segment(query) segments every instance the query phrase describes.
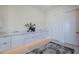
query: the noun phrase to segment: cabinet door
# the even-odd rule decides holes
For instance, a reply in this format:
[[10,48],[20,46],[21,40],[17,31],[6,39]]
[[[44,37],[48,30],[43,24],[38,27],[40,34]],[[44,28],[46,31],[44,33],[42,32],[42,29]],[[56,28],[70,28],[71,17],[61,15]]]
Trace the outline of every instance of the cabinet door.
[[26,34],[24,36],[24,44],[27,44],[30,40],[30,36]]
[[12,39],[12,48],[14,48],[24,44],[24,37],[21,35],[16,35],[18,36],[13,36]]
[[10,49],[10,44],[11,46],[10,41],[11,39],[8,37],[3,37],[5,38],[0,38],[0,51],[6,50]]
[[60,41],[62,41],[63,43],[64,37],[64,23],[63,14],[57,14],[55,15],[50,15],[49,20],[49,25],[48,23],[50,37],[53,39]]
[[26,44],[33,41],[35,38],[35,33],[28,33],[30,34],[25,34],[24,37],[24,43]]
[[76,44],[76,15],[75,11],[69,11],[71,12],[66,12],[65,15],[64,19],[65,21],[64,27],[65,29],[65,40],[64,41],[68,43],[75,44]]

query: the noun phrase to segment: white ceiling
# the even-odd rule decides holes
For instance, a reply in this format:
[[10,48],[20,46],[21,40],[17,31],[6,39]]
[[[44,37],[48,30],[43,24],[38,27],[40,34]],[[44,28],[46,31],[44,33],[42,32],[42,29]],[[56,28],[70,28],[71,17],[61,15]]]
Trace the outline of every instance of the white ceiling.
[[59,5],[32,5],[32,7],[34,7],[40,10],[45,11],[46,11],[59,7]]

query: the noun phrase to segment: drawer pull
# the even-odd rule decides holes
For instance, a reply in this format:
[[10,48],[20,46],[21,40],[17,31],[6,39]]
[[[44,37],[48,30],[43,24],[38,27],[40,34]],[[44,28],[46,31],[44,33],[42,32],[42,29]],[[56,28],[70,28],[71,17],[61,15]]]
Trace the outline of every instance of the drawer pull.
[[2,43],[5,45],[8,43],[6,42]]

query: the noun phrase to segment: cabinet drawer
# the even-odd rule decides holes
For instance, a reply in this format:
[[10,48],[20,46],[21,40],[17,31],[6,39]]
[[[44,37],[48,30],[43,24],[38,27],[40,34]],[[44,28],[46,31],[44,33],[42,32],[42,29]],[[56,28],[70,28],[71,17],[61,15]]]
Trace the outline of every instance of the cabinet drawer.
[[0,38],[0,51],[6,50],[10,49],[10,38],[5,38],[7,37],[3,38]]

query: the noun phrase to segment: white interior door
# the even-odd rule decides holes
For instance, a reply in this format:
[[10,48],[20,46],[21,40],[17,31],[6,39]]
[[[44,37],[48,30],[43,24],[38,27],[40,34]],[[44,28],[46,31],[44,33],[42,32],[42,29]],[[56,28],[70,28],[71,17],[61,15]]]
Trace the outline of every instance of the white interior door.
[[76,12],[76,17],[77,15],[76,22],[76,37],[77,41],[76,39],[77,45],[79,45],[79,9],[77,9]]

